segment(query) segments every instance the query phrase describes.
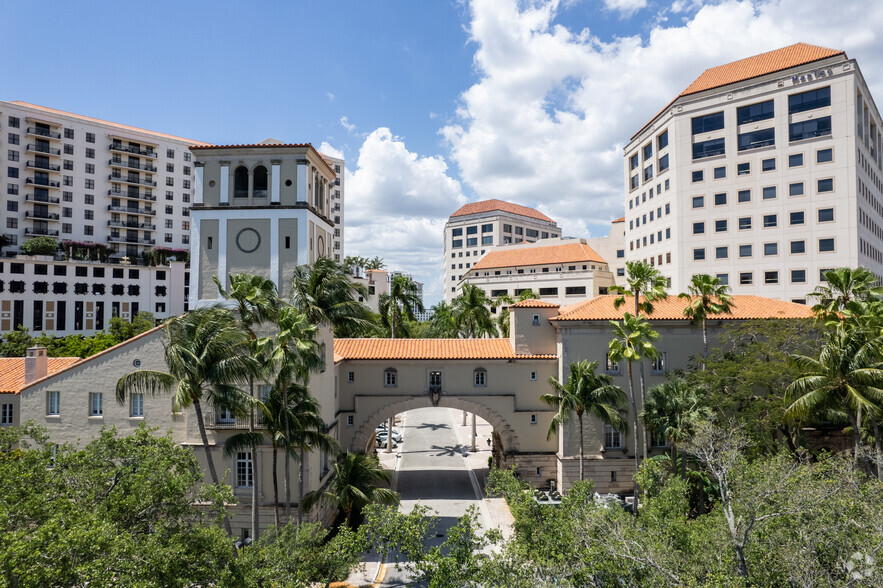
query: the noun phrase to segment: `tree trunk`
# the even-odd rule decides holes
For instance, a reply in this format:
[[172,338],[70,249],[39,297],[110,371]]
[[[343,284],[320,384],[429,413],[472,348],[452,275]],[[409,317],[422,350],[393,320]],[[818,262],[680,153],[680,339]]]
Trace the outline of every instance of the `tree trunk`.
[[[390,327],[391,339],[395,339],[395,312],[392,312],[392,313],[390,317]],[[395,301],[393,301],[393,304],[395,304]]]
[[283,388],[283,404],[284,440],[285,444],[284,451],[284,474],[285,510],[284,508],[286,523],[290,520],[291,500],[290,477],[290,435],[288,413],[288,387],[286,383]]
[[871,420],[875,441],[875,451],[876,449],[875,462],[876,470],[878,479],[883,480],[883,454],[883,441],[880,437],[880,433],[878,423],[873,411],[869,411],[869,415]]
[[744,553],[744,549],[738,545],[734,546],[739,562],[739,575],[747,579],[748,577],[748,569],[747,564]]
[[677,457],[677,451],[676,447],[674,443],[671,444],[670,456],[672,464],[672,474],[677,475],[678,468]]
[[[200,402],[198,399],[194,399],[193,404],[196,415],[198,427],[203,446],[212,483],[216,486],[219,484],[217,473],[214,464],[211,449],[209,445]],[[232,528],[228,517],[226,515],[223,520],[225,529],[229,536],[232,536]]]
[[706,319],[703,317],[702,324],[702,330],[704,353],[704,359],[702,369],[704,372],[706,369],[708,354],[707,329]]
[[[844,405],[853,430],[854,450],[854,459],[856,464],[858,465],[860,461],[861,442],[860,433],[860,424],[857,416],[849,405]],[[867,472],[867,463],[864,468]]]
[[[645,385],[644,362],[643,357],[640,362],[640,392],[641,408],[643,409],[645,402]],[[648,434],[646,427],[641,426],[642,442],[641,446],[642,448],[642,459],[646,459],[648,456]],[[637,412],[636,414],[636,421],[637,419]]]
[[274,505],[274,514],[275,524],[277,528],[280,526],[279,505],[278,480],[277,471],[277,458],[278,450],[274,443],[272,455],[273,477]]
[[[251,522],[252,540],[257,542],[259,535],[259,516],[258,499],[259,483],[258,456],[257,445],[252,443],[251,447],[252,457],[252,489]],[[249,432],[253,434],[255,429],[255,420],[254,405],[250,409]],[[253,378],[249,377],[250,395],[253,399],[255,394]]]
[[578,414],[579,424],[579,477],[580,481],[584,481],[584,451],[583,418],[582,414]]
[[629,386],[629,393],[632,410],[632,419],[635,449],[635,475],[633,479],[634,491],[634,501],[635,515],[637,515],[638,505],[638,496],[637,475],[640,464],[640,460],[638,448],[638,426],[637,407],[636,403],[633,382],[632,363],[630,360],[627,364],[627,370]]
[[303,448],[299,448],[299,455],[298,486],[298,509],[297,522],[299,527],[303,521],[303,514],[302,503],[304,492],[303,493],[304,477],[304,472],[305,466],[304,462],[305,456],[305,452]]

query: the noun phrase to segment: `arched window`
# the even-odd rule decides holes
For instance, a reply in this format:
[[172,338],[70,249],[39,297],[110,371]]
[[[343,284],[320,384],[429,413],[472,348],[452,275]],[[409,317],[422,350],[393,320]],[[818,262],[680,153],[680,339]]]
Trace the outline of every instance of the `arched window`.
[[235,169],[234,176],[234,198],[248,198],[248,169],[244,166],[239,166]]
[[474,371],[474,387],[485,387],[487,384],[487,373],[485,369],[481,368],[476,368]]
[[318,257],[325,257],[325,242],[324,237],[320,236],[317,239],[317,253]]
[[268,174],[267,170],[264,166],[260,165],[253,170],[253,198],[266,198],[268,191]]
[[397,370],[394,368],[387,368],[384,372],[384,387],[397,387]]

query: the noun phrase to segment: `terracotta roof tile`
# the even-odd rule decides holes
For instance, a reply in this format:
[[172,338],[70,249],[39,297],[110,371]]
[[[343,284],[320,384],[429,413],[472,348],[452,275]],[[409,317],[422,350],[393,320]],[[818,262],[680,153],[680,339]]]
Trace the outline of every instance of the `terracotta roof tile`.
[[578,241],[547,246],[524,246],[514,245],[489,252],[476,263],[470,271],[495,268],[532,266],[537,265],[593,262],[607,263],[604,259],[586,244]]
[[621,217],[612,221],[611,220],[611,224],[622,223],[625,221],[625,217]]
[[10,101],[10,104],[14,104],[20,106],[30,108],[52,114],[68,116],[74,118],[94,123],[98,123],[122,130],[139,132],[167,139],[184,142],[190,145],[206,145],[206,143],[172,135],[152,131],[136,127],[113,122],[46,107],[22,101]]
[[555,355],[516,355],[508,339],[397,339],[359,338],[357,339],[335,339],[334,344],[335,362],[338,358],[352,360],[434,360],[489,359],[555,359]]
[[[813,318],[812,309],[805,305],[774,299],[751,295],[734,295],[732,314],[726,315],[713,315],[709,317],[718,320],[779,319]],[[614,308],[615,295],[597,296],[587,301],[566,307],[552,320],[567,321],[590,320],[621,320],[625,312],[633,312],[634,303],[628,301],[618,309]],[[688,304],[687,300],[670,295],[666,300],[653,302],[654,311],[649,318],[653,320],[685,320],[684,309]]]
[[[25,364],[26,358],[22,357],[17,357],[13,358],[0,358],[0,394],[16,394],[25,388]],[[47,375],[53,375],[81,361],[80,357],[63,357],[59,358],[47,358]]]
[[463,206],[450,216],[451,218],[466,215],[496,211],[501,211],[524,216],[548,222],[555,223],[554,220],[534,209],[520,205],[496,199],[488,200],[470,203]]
[[550,302],[536,299],[529,299],[521,301],[514,304],[510,305],[510,308],[558,308],[561,306],[555,303]]

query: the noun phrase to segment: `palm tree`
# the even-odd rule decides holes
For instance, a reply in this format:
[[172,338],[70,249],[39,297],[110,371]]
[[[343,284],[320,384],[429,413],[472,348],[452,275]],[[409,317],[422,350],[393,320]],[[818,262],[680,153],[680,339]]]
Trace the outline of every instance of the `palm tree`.
[[462,286],[461,293],[451,302],[455,324],[464,337],[471,338],[487,336],[496,336],[497,332],[489,308],[492,302],[484,290],[476,286],[467,283]]
[[[206,431],[203,413],[203,401],[215,406],[231,408],[250,404],[251,399],[238,388],[259,372],[259,365],[250,355],[249,339],[231,310],[214,307],[191,310],[187,315],[168,321],[165,327],[164,359],[169,371],[139,370],[125,375],[117,382],[116,399],[122,405],[129,394],[140,393],[152,396],[162,394],[172,395],[176,409],[193,407],[212,483],[219,483]],[[224,520],[228,533],[233,533],[228,520]]]
[[492,306],[499,309],[499,313],[496,319],[496,326],[501,336],[505,338],[509,337],[510,319],[510,313],[509,306],[515,303],[515,300],[507,294],[504,294],[494,299],[492,303]]
[[[690,438],[697,423],[712,418],[711,408],[703,404],[705,398],[702,390],[689,387],[683,380],[673,379],[650,389],[646,402],[640,414],[640,419],[648,430],[657,435],[665,437],[670,445],[671,460],[673,473],[677,473],[677,445]],[[686,459],[682,459],[681,475],[686,481]]]
[[652,314],[654,301],[667,299],[667,279],[654,267],[643,261],[626,262],[626,287],[614,286],[610,290],[618,295],[614,302],[614,307],[618,308],[626,303],[628,295],[634,298],[634,316],[639,316],[642,309],[645,314]]
[[291,304],[306,315],[309,321],[315,324],[326,323],[332,326],[337,336],[356,336],[371,327],[370,312],[367,306],[357,300],[359,296],[368,297],[367,289],[362,285],[353,283],[342,265],[329,258],[323,257],[316,260],[314,264],[297,266],[294,271],[291,283]]
[[[652,359],[658,357],[659,353],[652,343],[658,338],[658,333],[652,329],[649,322],[641,317],[625,312],[622,322],[610,321],[613,328],[614,339],[609,343],[609,350],[610,360],[618,363],[622,361],[627,361],[627,375],[629,387],[629,399],[631,404],[633,429],[636,446],[635,451],[635,457],[636,473],[640,464],[640,457],[641,453],[638,449],[638,412],[633,383],[632,363],[636,361],[643,363],[644,358]],[[647,439],[644,433],[643,444],[643,456],[647,451]],[[643,406],[644,391],[642,381],[641,397]]]
[[[279,303],[276,293],[276,286],[272,280],[254,274],[240,273],[229,275],[230,287],[229,291],[223,288],[217,276],[213,277],[222,299],[235,301],[242,324],[249,336],[252,357],[258,358],[261,354],[261,344],[252,327],[275,318]],[[251,502],[251,535],[256,541],[259,533],[258,515],[259,475],[258,445],[262,443],[262,435],[255,435],[255,412],[253,404],[249,408],[249,431],[252,443],[250,448],[252,459],[253,480]],[[260,400],[255,398],[254,379],[249,377],[249,394],[258,404]]]
[[[278,330],[272,344],[271,360],[278,370],[274,384],[275,391],[280,394],[282,401],[282,427],[284,447],[292,447],[292,424],[289,412],[285,407],[289,407],[290,401],[288,396],[291,385],[298,382],[307,386],[310,372],[317,370],[321,364],[318,344],[315,338],[318,330],[317,325],[311,322],[306,314],[291,305],[279,310],[277,321]],[[290,489],[290,466],[289,451],[286,451],[284,461],[285,513],[286,519],[290,519],[291,494]],[[298,518],[302,516],[299,509]]]
[[382,325],[389,330],[391,338],[396,339],[397,330],[402,333],[405,319],[410,320],[415,320],[415,311],[423,312],[424,308],[419,296],[417,286],[409,277],[399,274],[393,276],[389,285],[389,292],[381,294],[378,302]]
[[557,394],[543,394],[540,399],[549,406],[558,407],[558,413],[553,417],[547,436],[547,440],[576,414],[579,424],[579,479],[584,481],[584,415],[589,414],[617,430],[622,430],[627,426],[618,411],[626,407],[627,399],[622,389],[612,384],[612,378],[608,375],[595,373],[598,366],[597,362],[590,362],[584,360],[570,364],[570,373],[564,385],[554,377],[549,378],[549,383],[555,390]]
[[429,336],[436,338],[456,338],[458,334],[457,326],[454,320],[453,313],[451,306],[442,300],[431,308],[432,315],[428,322],[429,323],[428,332]]
[[873,273],[862,267],[854,268],[843,267],[825,272],[826,286],[818,286],[809,296],[818,300],[817,304],[813,306],[813,310],[821,319],[842,321],[846,317],[842,313],[849,310],[857,302],[867,302],[883,298],[883,289],[875,285],[877,278]]
[[851,424],[855,449],[855,461],[859,460],[861,441],[860,437],[861,415],[863,411],[878,413],[883,405],[883,371],[880,367],[880,358],[883,353],[883,345],[879,329],[869,332],[837,324],[828,334],[818,359],[801,355],[792,355],[791,358],[804,374],[786,389],[785,400],[791,403],[784,415],[789,418],[803,419],[827,410],[844,410]]
[[677,297],[689,300],[688,305],[684,310],[684,315],[696,323],[701,324],[704,350],[703,371],[707,362],[708,354],[707,329],[707,318],[711,315],[730,314],[734,305],[729,286],[723,284],[719,278],[706,274],[697,274],[692,276],[687,293],[681,293]]
[[386,268],[386,264],[384,263],[383,259],[376,255],[373,259],[367,260],[364,264],[365,269],[372,270],[381,270]]
[[389,505],[399,504],[399,494],[387,488],[379,488],[378,484],[391,482],[391,473],[381,467],[377,458],[361,453],[346,452],[332,465],[335,475],[327,489],[312,491],[305,496],[303,502],[305,509],[319,503],[335,504],[344,515],[348,526],[353,526],[355,516],[368,504],[373,502]]

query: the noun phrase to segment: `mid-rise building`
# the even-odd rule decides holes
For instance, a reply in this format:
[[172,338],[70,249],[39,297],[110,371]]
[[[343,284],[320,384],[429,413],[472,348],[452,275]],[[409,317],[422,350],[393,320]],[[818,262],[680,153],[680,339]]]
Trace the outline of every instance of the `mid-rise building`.
[[863,266],[883,277],[883,184],[881,118],[856,61],[840,51],[800,43],[706,70],[633,136],[625,148],[626,260],[647,260],[671,280],[671,292],[683,291],[694,273],[715,274],[736,293],[806,302],[806,294],[822,283],[824,270],[841,266]]
[[335,180],[330,188],[331,194],[331,216],[334,223],[334,227],[332,241],[332,249],[333,259],[339,262],[343,260],[345,256],[344,251],[344,241],[345,163],[343,159],[321,154],[333,169],[335,173]]
[[561,232],[555,221],[535,209],[499,200],[493,199],[466,204],[451,215],[445,226],[444,233],[445,262],[444,271],[444,299],[448,302],[457,296],[460,284],[467,272],[491,247],[524,242],[531,243],[541,239],[561,237]]

